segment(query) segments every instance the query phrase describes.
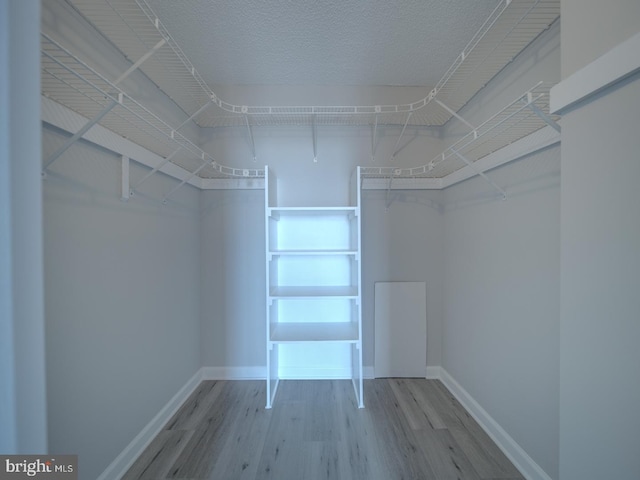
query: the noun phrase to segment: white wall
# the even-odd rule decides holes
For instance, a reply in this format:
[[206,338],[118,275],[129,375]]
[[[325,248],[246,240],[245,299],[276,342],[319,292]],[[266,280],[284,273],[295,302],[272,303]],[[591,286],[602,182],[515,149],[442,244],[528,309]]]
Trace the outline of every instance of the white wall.
[[[640,458],[638,454],[638,434],[640,423],[637,407],[640,402],[640,348],[639,296],[640,272],[640,235],[638,182],[640,178],[638,126],[640,122],[640,75],[636,75],[574,107],[563,115],[562,174],[561,350],[560,393],[560,478],[599,479],[603,478],[640,479]],[[562,22],[573,27],[566,42],[563,36],[563,73],[572,73],[627,38],[630,31],[637,32],[640,24],[640,4],[632,1],[608,2],[606,14],[597,2],[569,2],[563,6]],[[600,21],[597,35],[590,39],[592,29],[577,25],[592,16]]]
[[401,281],[425,281],[427,290],[427,354],[426,365],[431,366],[441,366],[441,358],[443,303],[443,220],[442,211],[443,193],[439,191],[395,191],[391,193],[392,202],[387,210],[387,192],[376,190],[364,190],[363,195],[362,221],[363,337],[363,365],[374,366],[374,290],[376,282]]
[[558,384],[560,223],[559,149],[556,147],[490,172],[492,180],[508,188],[508,200],[499,200],[489,184],[477,177],[446,190],[446,212],[444,216],[445,274],[444,296],[443,367],[526,452],[552,478],[558,478]]
[[[508,198],[504,202],[494,187],[478,176],[445,190],[444,237],[444,305],[442,366],[535,462],[551,478],[558,478],[558,427],[560,224],[560,149],[556,146],[488,172],[489,178],[507,192]],[[472,124],[479,124],[539,81],[558,82],[560,73],[560,25],[556,23],[535,41],[478,94],[460,113]],[[469,129],[454,119],[446,126],[443,136],[450,143]]]
[[636,0],[610,0],[605,2],[598,0],[561,0],[562,39],[562,78],[565,78],[604,54],[617,45],[638,32],[638,19],[640,15],[640,3]]
[[[51,453],[73,453],[79,455],[81,478],[95,479],[196,372],[200,366],[200,325],[199,316],[200,246],[199,191],[186,185],[164,206],[159,199],[178,182],[158,173],[144,184],[141,192],[126,202],[120,200],[120,158],[81,140],[73,146],[51,166],[44,184],[44,219],[49,445]],[[43,139],[44,156],[55,150],[67,137],[51,127],[45,127]],[[131,161],[131,178],[133,182],[142,177],[147,170]]]
[[40,155],[39,94],[40,90],[38,33],[39,27],[39,1],[11,0],[0,5],[0,386],[0,450],[4,453],[46,453],[47,441],[44,342],[42,230],[42,190],[40,176]]
[[200,300],[201,304],[201,365],[218,367],[231,374],[242,374],[249,367],[264,366],[266,362],[265,283],[264,190],[219,190],[201,192],[201,227],[202,235],[200,256],[201,266]]

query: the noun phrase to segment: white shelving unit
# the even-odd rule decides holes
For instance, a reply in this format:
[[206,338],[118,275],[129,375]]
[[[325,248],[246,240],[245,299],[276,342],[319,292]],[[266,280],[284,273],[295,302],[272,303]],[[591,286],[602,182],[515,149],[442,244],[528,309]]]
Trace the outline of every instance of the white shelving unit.
[[[341,207],[296,207],[279,205],[275,173],[265,167],[266,263],[267,399],[266,408],[271,408],[280,378],[331,378],[348,376],[352,379],[358,406],[363,408],[361,300],[361,262],[360,167],[352,174],[349,205]],[[285,371],[295,363],[295,370]]]

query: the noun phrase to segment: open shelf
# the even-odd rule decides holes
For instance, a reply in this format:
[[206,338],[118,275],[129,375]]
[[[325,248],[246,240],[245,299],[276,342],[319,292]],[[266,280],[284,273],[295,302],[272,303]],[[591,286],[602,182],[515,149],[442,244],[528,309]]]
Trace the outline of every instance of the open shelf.
[[108,79],[46,34],[41,34],[41,51],[42,91],[45,96],[83,116],[89,121],[96,118],[106,111],[98,123],[104,127],[162,157],[169,158],[172,163],[204,178],[264,178],[264,169],[241,169],[229,167],[221,164],[174,128],[148,109],[132,98]]
[[275,299],[280,298],[311,298],[324,297],[347,298],[358,298],[358,288],[351,286],[277,286],[270,289],[270,297]]
[[366,167],[360,168],[363,178],[427,178],[442,179],[468,165],[461,157],[473,163],[549,125],[548,120],[554,121],[558,118],[548,115],[549,107],[549,96],[550,84],[540,82],[519,96],[477,127],[447,148],[440,154],[421,166],[409,168],[377,167]]
[[320,256],[343,255],[355,255],[359,254],[357,250],[347,250],[329,249],[327,250],[270,250],[269,253],[270,255],[287,256]]
[[292,343],[315,342],[333,342],[354,343],[359,340],[357,323],[353,322],[334,323],[330,322],[314,323],[293,322],[289,323],[279,323],[274,325],[270,337],[270,341],[276,343]]

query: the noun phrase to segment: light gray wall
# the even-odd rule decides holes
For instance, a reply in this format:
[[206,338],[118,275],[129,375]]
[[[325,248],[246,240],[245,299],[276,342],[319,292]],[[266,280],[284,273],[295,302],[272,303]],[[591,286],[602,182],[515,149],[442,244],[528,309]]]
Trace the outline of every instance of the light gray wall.
[[[640,75],[637,75],[599,94],[595,99],[578,105],[563,115],[562,174],[561,348],[560,391],[560,478],[599,479],[603,478],[640,479],[640,458],[638,454],[638,434],[640,423],[637,407],[640,402],[640,348],[639,296],[640,272],[640,198],[638,192],[640,174],[638,126],[640,122]],[[617,1],[607,5],[607,12],[602,16],[602,5],[592,2],[569,2],[563,6],[563,22],[573,27],[563,39],[563,72],[570,72],[594,59],[626,38],[630,27],[637,32],[640,24],[640,4],[632,1]],[[590,15],[600,19],[599,30],[592,40],[587,40]],[[576,27],[582,21],[587,22],[583,30]]]
[[[508,193],[505,202],[491,185],[478,176],[445,190],[444,239],[444,309],[442,355],[442,366],[527,453],[551,478],[558,479],[558,419],[559,333],[560,191],[560,148],[556,146],[486,173],[490,178]],[[558,82],[560,73],[560,24],[556,23],[521,54],[491,82],[461,111],[461,115],[473,124],[481,123],[539,81]],[[443,137],[450,143],[469,129],[454,119],[445,128]]]
[[42,190],[40,177],[39,58],[39,2],[11,0],[0,5],[0,121],[0,350],[0,383],[2,391],[0,395],[0,451],[7,453],[45,453],[47,449],[46,387],[45,382],[42,223]]
[[201,265],[201,365],[230,368],[264,366],[266,362],[265,279],[264,190],[219,190],[201,192],[201,227],[202,235],[200,257]]
[[447,189],[444,222],[445,281],[444,292],[443,367],[527,453],[551,478],[558,479],[558,389],[560,210],[560,149],[556,147],[490,172],[492,180],[508,188],[508,200],[499,200],[489,184],[477,177]]
[[638,434],[640,422],[636,407],[640,402],[640,348],[639,296],[640,274],[640,199],[637,188],[640,175],[638,126],[640,122],[640,77],[564,117],[563,124],[562,233],[562,301],[560,418],[561,478],[598,479],[602,478],[635,479],[640,477],[640,459],[638,455]]
[[562,78],[565,78],[607,52],[614,47],[639,32],[638,19],[640,17],[640,3],[636,0],[609,0],[605,2],[598,0],[561,0],[562,35]]
[[[164,207],[160,200],[178,181],[159,174],[148,180],[141,192],[126,202],[120,200],[120,159],[113,154],[81,141],[73,146],[52,165],[44,185],[44,222],[49,443],[51,453],[79,453],[81,479],[95,479],[195,373],[200,366],[200,327],[199,314],[200,246],[199,191],[184,185]],[[44,155],[54,151],[68,136],[46,126],[43,138]],[[147,169],[131,162],[131,181],[141,178]]]
[[442,211],[443,193],[439,191],[396,191],[391,193],[392,202],[387,210],[387,196],[385,191],[365,190],[363,194],[362,220],[363,336],[363,362],[365,366],[374,366],[374,290],[376,282],[401,281],[425,281],[427,290],[427,366],[441,366],[443,300],[443,220]]

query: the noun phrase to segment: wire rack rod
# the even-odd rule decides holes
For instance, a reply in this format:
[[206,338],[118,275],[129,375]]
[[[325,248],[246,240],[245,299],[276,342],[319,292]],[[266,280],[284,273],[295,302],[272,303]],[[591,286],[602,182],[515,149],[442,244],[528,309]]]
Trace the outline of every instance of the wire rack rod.
[[240,169],[221,165],[215,159],[112,83],[44,33],[41,36],[42,84],[43,94],[88,118],[95,118],[110,102],[116,102],[116,106],[99,122],[103,126],[159,155],[166,157],[179,148],[182,156],[171,161],[193,173],[204,163],[208,164],[202,173],[209,178],[249,177],[256,178],[264,178],[264,170],[256,169]]

